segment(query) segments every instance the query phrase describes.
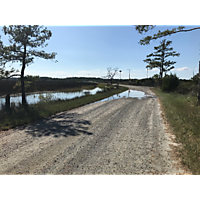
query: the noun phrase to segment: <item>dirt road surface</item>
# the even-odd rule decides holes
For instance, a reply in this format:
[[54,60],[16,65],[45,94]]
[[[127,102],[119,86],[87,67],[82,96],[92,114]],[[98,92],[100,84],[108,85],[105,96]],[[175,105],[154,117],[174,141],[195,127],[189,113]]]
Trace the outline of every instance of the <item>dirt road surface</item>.
[[[182,169],[175,167],[175,162],[170,155],[170,142],[165,130],[160,111],[160,107],[156,98],[144,98],[140,99],[134,98],[122,98],[120,99],[95,103],[65,112],[60,113],[43,120],[38,121],[28,125],[7,131],[0,132],[0,174],[74,174],[78,175],[87,174],[185,174]],[[133,89],[143,91],[147,94],[156,96],[148,87],[143,87],[129,86]]]

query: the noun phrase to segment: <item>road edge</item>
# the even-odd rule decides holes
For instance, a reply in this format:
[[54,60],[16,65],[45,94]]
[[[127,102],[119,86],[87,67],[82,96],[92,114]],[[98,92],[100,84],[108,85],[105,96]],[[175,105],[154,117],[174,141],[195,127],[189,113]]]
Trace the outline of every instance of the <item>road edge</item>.
[[180,155],[180,151],[178,150],[182,149],[182,144],[179,142],[177,142],[176,135],[175,135],[171,126],[167,119],[167,118],[164,111],[162,103],[157,95],[149,88],[155,95],[157,98],[159,106],[160,112],[164,127],[164,131],[168,139],[169,143],[170,150],[169,153],[171,158],[174,162],[173,165],[178,169],[182,169],[180,170],[184,171],[184,174],[176,174],[179,175],[193,175],[192,173],[186,165],[182,164],[181,156]]

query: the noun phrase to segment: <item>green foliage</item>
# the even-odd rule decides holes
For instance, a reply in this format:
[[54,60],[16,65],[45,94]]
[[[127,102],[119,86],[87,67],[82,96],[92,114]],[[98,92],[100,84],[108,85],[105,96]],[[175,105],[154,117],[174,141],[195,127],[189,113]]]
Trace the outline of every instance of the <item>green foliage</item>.
[[199,78],[199,73],[198,73],[191,78],[191,79],[194,84],[198,84]]
[[13,73],[17,73],[18,71],[19,70],[15,70],[14,68],[9,69],[11,70],[6,70],[5,64],[6,66],[7,60],[5,58],[6,51],[5,53],[3,43],[4,42],[0,41],[0,79],[4,79],[9,78],[16,75],[17,74],[13,74]]
[[198,86],[198,85],[194,83],[190,80],[184,81],[180,81],[179,79],[179,85],[176,89],[175,91],[180,94],[188,95],[193,96],[197,96]]
[[89,95],[81,97],[78,97],[74,99],[68,100],[47,101],[43,101],[43,103],[33,104],[29,105],[26,107],[21,106],[21,105],[16,107],[12,105],[10,110],[2,109],[0,112],[0,130],[3,130],[16,127],[17,126],[22,125],[41,119],[45,117],[48,117],[56,113],[69,110],[75,108],[97,101],[122,92],[128,89],[128,88],[123,87],[119,87],[119,89],[115,89],[104,92],[98,93],[95,95]]
[[177,88],[179,84],[179,80],[177,76],[175,75],[177,74],[169,74],[171,75],[166,75],[162,80],[162,91],[167,92],[173,91]]
[[153,29],[154,28],[156,27],[153,25],[138,25],[134,27],[136,28],[135,29],[141,34],[144,32],[148,32],[148,31]]
[[[139,41],[140,44],[142,45],[146,45],[150,44],[150,41],[158,39],[163,37],[172,35],[173,34],[183,32],[187,32],[200,29],[200,27],[196,27],[191,29],[185,29],[185,27],[183,26],[178,26],[177,28],[173,28],[172,30],[167,29],[164,31],[160,31],[159,29],[158,33],[157,33],[152,36],[147,36]],[[145,33],[154,28],[156,27],[152,25],[138,25],[136,26],[135,27],[135,28],[140,34]]]
[[90,92],[89,91],[85,91],[84,94],[86,96],[90,95]]
[[[24,83],[26,90],[26,91],[28,90],[29,92],[29,88],[31,88],[35,89],[35,83],[40,80],[39,76],[28,76],[30,75],[24,77]],[[19,79],[15,84],[13,88],[14,90],[15,91],[20,92],[21,86],[21,82]]]
[[39,94],[39,97],[38,97],[40,101],[40,103],[51,101],[53,98],[53,94],[50,93],[46,93],[46,96],[42,95],[44,94]]
[[[97,87],[97,83],[96,82],[92,82],[80,81],[77,79],[58,79],[42,78],[42,77],[38,79],[34,77],[32,78],[25,76],[24,79],[25,89],[26,93],[30,92],[47,91],[72,92],[79,91],[83,89],[92,89],[96,87]],[[0,80],[0,95],[13,94],[20,93],[21,91],[21,84],[20,79],[12,78],[10,79],[4,80]],[[104,83],[99,86],[99,84],[98,87],[104,87]]]
[[200,174],[200,130],[200,107],[197,103],[196,98],[191,96],[186,95],[182,95],[175,92],[171,93],[165,93],[158,89],[153,88],[153,90],[159,98],[162,104],[162,108],[163,108],[167,119],[176,137],[177,142],[182,144],[180,148],[177,149],[180,153],[182,159],[182,163],[186,165],[192,172],[194,174]]
[[181,82],[183,83],[179,83],[179,85],[176,89],[176,92],[180,94],[189,95],[187,94],[191,93],[192,89],[191,87],[191,83],[189,82]]
[[25,95],[24,78],[24,74],[26,66],[30,65],[33,61],[35,57],[39,57],[45,59],[55,59],[56,54],[55,52],[51,53],[46,53],[46,52],[42,50],[38,50],[39,47],[45,47],[49,44],[45,43],[45,42],[51,38],[52,34],[50,30],[48,30],[42,26],[36,25],[27,25],[29,26],[21,25],[11,25],[7,27],[5,26],[3,27],[3,31],[5,35],[8,35],[10,45],[5,47],[3,47],[4,59],[7,62],[20,62],[22,66],[21,71],[21,82],[22,100],[22,104],[25,105],[26,103]]
[[0,79],[7,79],[14,76],[18,76],[20,75],[15,73],[19,72],[19,70],[15,70],[14,68],[9,69],[11,70],[6,70],[5,66],[1,66],[0,69]]
[[161,77],[162,79],[164,71],[166,73],[175,67],[170,65],[172,65],[176,63],[175,61],[171,61],[166,59],[171,56],[173,57],[176,56],[180,56],[180,54],[175,51],[174,52],[172,47],[168,47],[171,45],[172,41],[166,41],[165,39],[161,41],[159,46],[155,46],[154,48],[155,52],[148,55],[147,54],[147,59],[143,60],[145,62],[149,64],[145,67],[148,68],[152,69],[154,68],[158,68],[160,71],[160,79]]
[[40,50],[39,52],[38,47],[42,47],[42,48],[47,46],[46,40],[49,40],[52,35],[51,31],[48,30],[42,26],[36,25],[33,26],[29,25],[28,26],[22,25],[11,25],[8,27],[4,26],[3,29],[4,34],[9,36],[9,40],[10,46],[4,47],[3,51],[5,52],[4,58],[8,61],[17,62],[21,62],[21,63],[26,65],[26,66],[32,63],[33,63],[34,57],[38,57],[46,59],[54,59],[56,55],[56,53],[55,52],[51,53],[45,53],[44,51]]
[[[5,66],[5,62],[6,63],[4,59],[4,50],[3,52],[4,48],[3,43],[0,39],[0,66]],[[1,35],[0,37],[1,39]]]
[[156,79],[155,80],[159,79],[159,74],[154,74],[152,77],[152,79]]

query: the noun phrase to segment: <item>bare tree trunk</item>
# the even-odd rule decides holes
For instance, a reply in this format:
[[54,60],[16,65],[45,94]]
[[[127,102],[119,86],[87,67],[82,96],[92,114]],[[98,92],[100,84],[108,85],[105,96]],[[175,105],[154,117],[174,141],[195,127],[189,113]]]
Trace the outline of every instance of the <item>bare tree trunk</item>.
[[200,60],[199,62],[199,73],[198,86],[198,93],[197,100],[199,104],[200,102]]
[[22,99],[22,104],[23,106],[27,105],[25,93],[24,78],[25,65],[26,51],[26,47],[24,44],[24,51],[23,60],[21,72],[21,85]]
[[25,89],[24,82],[24,74],[21,78],[21,85],[22,99],[22,105],[25,105],[26,103]]
[[6,96],[6,101],[5,105],[8,110],[10,107],[10,94],[9,94],[7,95]]
[[161,89],[162,86],[162,78],[163,76],[162,67],[160,71],[159,86]]

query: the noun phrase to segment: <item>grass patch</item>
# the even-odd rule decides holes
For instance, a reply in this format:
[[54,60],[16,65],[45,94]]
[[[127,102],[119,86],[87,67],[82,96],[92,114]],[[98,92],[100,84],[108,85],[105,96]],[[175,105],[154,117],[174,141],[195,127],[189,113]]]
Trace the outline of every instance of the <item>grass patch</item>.
[[0,130],[5,130],[16,127],[17,126],[26,124],[44,118],[48,117],[59,112],[65,111],[85,105],[106,98],[115,94],[120,93],[128,89],[129,88],[121,87],[117,88],[119,89],[110,89],[104,92],[100,92],[95,95],[89,95],[78,98],[77,98],[70,100],[62,100],[43,102],[37,104],[31,105],[29,105],[26,109],[22,106],[16,107],[12,107],[8,110],[4,109],[0,111]]
[[73,88],[59,88],[61,89],[58,88],[53,91],[56,92],[54,91],[60,92],[76,92],[84,90],[82,89],[90,90],[100,86],[97,85],[86,85],[82,86]]
[[159,88],[154,88],[153,91],[159,98],[162,104],[167,120],[172,128],[173,131],[177,138],[178,142],[182,143],[183,147],[182,149],[179,149],[182,159],[182,163],[190,169],[193,174],[200,174],[200,105],[198,105],[196,97],[174,93],[163,93]]
[[103,88],[108,84],[104,83],[98,83],[97,87],[102,88]]

